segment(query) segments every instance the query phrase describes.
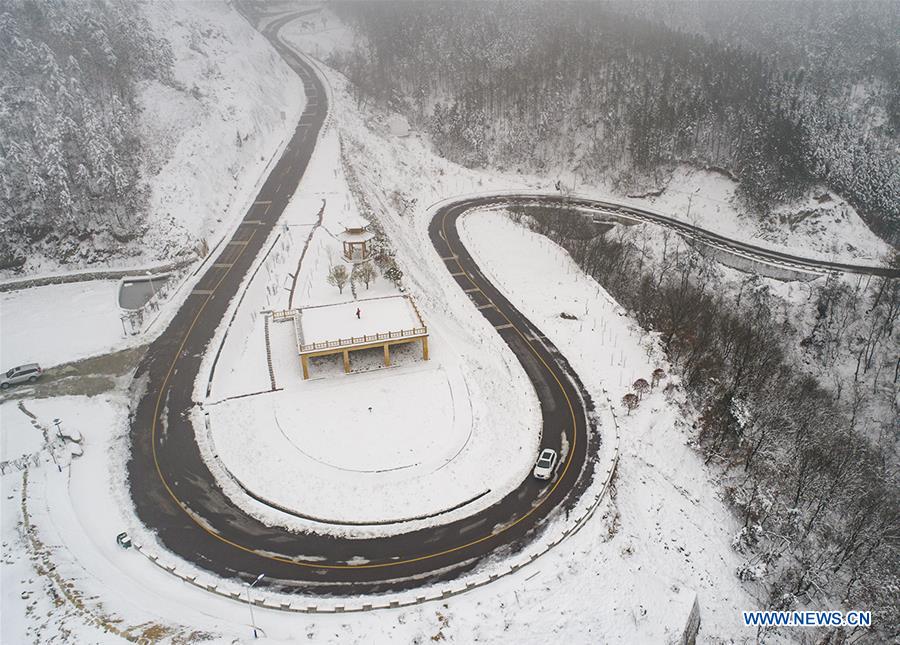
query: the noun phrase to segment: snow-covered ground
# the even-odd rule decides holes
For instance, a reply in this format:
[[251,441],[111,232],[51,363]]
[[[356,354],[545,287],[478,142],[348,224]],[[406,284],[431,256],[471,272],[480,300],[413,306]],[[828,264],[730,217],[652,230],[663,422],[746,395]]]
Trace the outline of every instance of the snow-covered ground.
[[409,301],[399,296],[386,296],[384,297],[369,297],[331,305],[310,306],[302,310],[299,323],[304,344],[318,343],[406,330],[412,330],[423,325]]
[[[461,324],[458,310],[419,304],[429,332],[430,361],[422,361],[420,344],[392,347],[392,366],[384,369],[381,349],[351,353],[352,374],[344,375],[340,356],[311,359],[309,381],[303,381],[292,324],[269,322],[270,348],[277,391],[273,391],[266,358],[265,319],[260,310],[286,308],[293,274],[305,246],[306,254],[296,281],[294,307],[338,305],[346,314],[342,323],[308,320],[314,334],[343,336],[359,322],[361,332],[387,331],[414,326],[413,311],[401,308],[402,317],[396,321],[392,308],[383,312],[378,307],[401,293],[381,275],[368,288],[358,283],[355,299],[348,285],[342,292],[326,282],[328,268],[341,261],[339,234],[345,222],[360,215],[344,178],[337,130],[325,133],[309,169],[275,234],[285,231],[248,286],[225,338],[204,408],[209,420],[197,413],[195,420],[202,446],[223,488],[246,510],[268,523],[348,534],[348,526],[315,524],[264,505],[243,493],[232,478],[265,499],[308,517],[373,525],[352,528],[352,535],[388,534],[463,517],[490,505],[517,485],[532,467],[541,433],[537,398],[520,365],[439,264],[434,264],[443,286],[457,297],[463,313]],[[210,377],[202,369],[196,387],[198,400],[204,400]],[[414,298],[435,302],[433,293],[413,292]],[[325,203],[321,227],[314,224],[323,199]],[[217,353],[219,339],[210,345],[208,357]],[[334,310],[330,308],[304,309],[304,314]],[[506,464],[503,469],[483,467],[491,462]],[[404,232],[403,243],[420,246]],[[493,353],[481,351],[483,343],[493,348]]]
[[44,368],[112,350],[127,342],[120,317],[122,312],[117,303],[118,281],[92,281],[37,287],[23,290],[0,293],[0,367],[6,369],[23,363],[39,362]]
[[31,419],[11,401],[0,404],[0,461],[5,462],[13,461],[39,452],[45,443],[45,439],[42,432],[31,423]]
[[159,258],[168,257],[206,240],[211,248],[231,222],[244,214],[247,201],[255,195],[255,181],[294,129],[305,103],[302,83],[266,41],[229,3],[218,1],[182,1],[162,0],[142,5],[155,30],[171,43],[175,61],[174,74],[178,89],[155,82],[146,84],[141,93],[143,138],[150,150],[146,171],[152,198],[146,249]]

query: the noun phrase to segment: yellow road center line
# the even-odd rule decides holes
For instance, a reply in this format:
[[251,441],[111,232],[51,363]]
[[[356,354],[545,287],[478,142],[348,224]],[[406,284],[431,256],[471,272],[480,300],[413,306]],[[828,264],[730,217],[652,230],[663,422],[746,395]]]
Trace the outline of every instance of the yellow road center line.
[[[184,337],[164,379],[157,398],[151,430],[151,439],[154,461],[158,475],[169,495],[189,518],[210,536],[237,549],[256,556],[278,562],[311,569],[372,569],[393,567],[422,561],[454,553],[477,545],[508,531],[534,514],[554,492],[564,478],[573,460],[577,443],[577,420],[571,400],[557,375],[537,352],[530,339],[523,334],[502,311],[498,309],[499,313],[507,320],[511,328],[515,329],[534,355],[554,379],[567,403],[572,421],[572,442],[566,462],[556,480],[542,498],[525,513],[499,530],[461,545],[430,554],[409,558],[380,563],[354,564],[328,564],[291,559],[260,552],[232,541],[220,535],[201,523],[176,495],[163,475],[158,459],[156,448],[156,428],[161,404],[168,382],[190,334],[209,301],[208,297],[195,316]],[[212,290],[213,294],[230,272],[230,267]],[[446,211],[442,218],[441,226],[446,241]],[[464,272],[469,281],[479,290],[469,275]],[[246,242],[238,256],[242,255],[246,247]]]

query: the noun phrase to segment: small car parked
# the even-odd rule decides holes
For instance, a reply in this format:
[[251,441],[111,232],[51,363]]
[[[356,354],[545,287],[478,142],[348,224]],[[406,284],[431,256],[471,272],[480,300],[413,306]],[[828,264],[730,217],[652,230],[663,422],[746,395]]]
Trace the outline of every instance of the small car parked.
[[33,383],[42,375],[43,371],[39,365],[34,363],[14,367],[6,372],[0,378],[0,389],[6,389],[11,386],[23,383]]
[[556,451],[552,449],[548,448],[541,452],[533,471],[534,478],[544,480],[548,480],[552,477],[558,458]]

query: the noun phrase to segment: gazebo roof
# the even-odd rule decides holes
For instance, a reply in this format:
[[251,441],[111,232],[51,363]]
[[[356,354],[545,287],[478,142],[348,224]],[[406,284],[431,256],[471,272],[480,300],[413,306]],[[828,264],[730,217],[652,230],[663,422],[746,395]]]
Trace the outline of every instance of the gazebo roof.
[[340,220],[340,225],[343,226],[345,230],[366,229],[369,225],[368,220],[358,215],[347,215]]
[[338,234],[337,238],[344,242],[365,242],[374,238],[375,234],[367,229],[368,225],[368,221],[358,216],[352,216],[344,219],[340,222],[344,229],[344,231]]
[[369,241],[376,236],[373,232],[364,229],[357,232],[357,230],[346,230],[336,236],[340,241],[348,243],[360,243]]

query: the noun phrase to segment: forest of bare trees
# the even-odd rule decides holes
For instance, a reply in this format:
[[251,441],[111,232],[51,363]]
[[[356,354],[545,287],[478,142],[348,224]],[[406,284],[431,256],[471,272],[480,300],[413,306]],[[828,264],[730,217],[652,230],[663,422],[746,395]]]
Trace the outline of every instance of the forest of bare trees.
[[[900,164],[896,150],[900,119],[900,45],[894,35],[900,28],[900,11],[891,3],[853,3],[852,11],[836,9],[837,19],[814,21],[815,13],[780,8],[770,18],[753,2],[754,29],[737,42],[716,40],[733,34],[730,3],[670,3],[662,13],[678,30],[652,19],[656,12],[622,3],[483,3],[351,2],[338,5],[341,15],[357,32],[357,48],[330,61],[350,77],[361,101],[372,101],[403,111],[430,134],[441,155],[470,166],[576,169],[586,180],[601,175],[627,188],[658,185],[676,162],[722,169],[739,180],[743,198],[759,212],[800,194],[814,182],[824,183],[847,199],[880,236],[895,244],[900,242]],[[765,34],[789,32],[794,47],[767,48]],[[859,45],[844,52],[828,45],[832,40]]]
[[[851,281],[833,276],[815,287],[809,303],[815,310],[813,330],[787,330],[768,292],[753,278],[732,297],[713,287],[711,263],[675,237],[665,240],[661,259],[651,264],[622,228],[601,236],[579,214],[557,209],[530,207],[513,213],[564,247],[584,270],[593,276],[649,330],[655,331],[692,400],[701,413],[696,433],[698,444],[707,461],[720,469],[728,499],[744,526],[734,545],[748,560],[739,577],[765,585],[770,608],[791,609],[799,602],[838,601],[850,606],[872,607],[882,629],[871,643],[888,636],[896,639],[900,625],[900,584],[896,562],[900,561],[900,505],[897,463],[897,407],[891,399],[900,375],[895,371],[900,335],[900,281],[880,278]],[[825,370],[835,368],[839,359],[857,364],[856,373],[832,387],[798,366],[788,346],[797,332]],[[881,390],[887,406],[880,418],[860,413],[873,387]]]
[[81,241],[90,240],[93,253],[106,247],[111,254],[124,241],[140,236],[148,197],[141,181],[142,148],[137,129],[136,87],[139,81],[152,78],[167,79],[173,61],[168,42],[156,38],[134,2],[106,2],[91,0],[75,4],[58,0],[0,0],[0,140],[0,268],[13,268],[23,262],[25,252],[39,246],[48,256],[65,259],[83,251]]

